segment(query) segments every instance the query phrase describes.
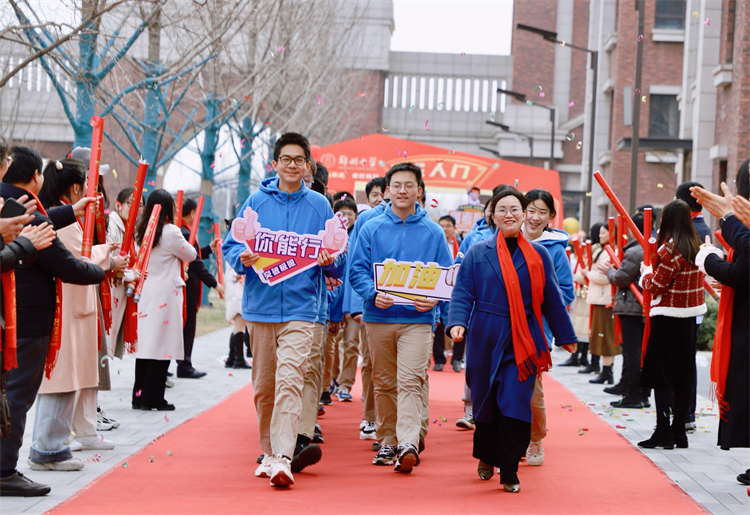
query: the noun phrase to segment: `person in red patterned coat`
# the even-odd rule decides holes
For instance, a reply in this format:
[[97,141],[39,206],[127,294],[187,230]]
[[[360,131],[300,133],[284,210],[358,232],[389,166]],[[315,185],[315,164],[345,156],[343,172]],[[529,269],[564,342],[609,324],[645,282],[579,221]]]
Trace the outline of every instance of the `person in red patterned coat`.
[[[703,288],[704,275],[695,264],[695,258],[700,246],[700,239],[692,224],[690,209],[683,200],[675,200],[664,206],[657,243],[658,251],[652,262],[652,267],[642,266],[641,287],[652,294],[650,313],[651,321],[650,334],[643,364],[640,387],[655,389],[657,424],[655,432],[649,439],[638,443],[640,447],[649,448],[662,447],[666,449],[689,447],[685,427],[691,401],[691,390],[695,377],[696,317],[706,313]],[[672,395],[674,400],[670,427],[670,407]]]

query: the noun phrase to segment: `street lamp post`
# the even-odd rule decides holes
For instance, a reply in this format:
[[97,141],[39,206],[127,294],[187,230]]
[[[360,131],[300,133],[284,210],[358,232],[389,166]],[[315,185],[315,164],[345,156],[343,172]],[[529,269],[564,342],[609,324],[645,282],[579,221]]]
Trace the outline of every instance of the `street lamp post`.
[[487,124],[499,127],[505,132],[517,135],[526,138],[529,142],[529,148],[530,154],[529,161],[529,165],[533,167],[533,144],[534,138],[531,136],[523,133],[517,132],[510,130],[509,126],[497,122],[491,121],[486,121]]
[[526,95],[516,92],[498,88],[497,91],[511,96],[522,102],[525,102],[530,105],[547,109],[550,113],[551,128],[550,149],[550,170],[553,166],[554,156],[554,145],[555,123],[555,118],[556,108],[549,106],[535,103],[526,100]]
[[589,122],[588,169],[585,184],[585,192],[582,219],[582,226],[586,228],[590,227],[591,215],[592,183],[593,179],[594,141],[595,133],[594,129],[596,110],[598,69],[598,52],[587,48],[574,45],[557,39],[557,33],[518,23],[517,29],[535,33],[543,37],[544,40],[554,43],[558,43],[590,54],[590,67],[592,71],[592,93],[591,116]]

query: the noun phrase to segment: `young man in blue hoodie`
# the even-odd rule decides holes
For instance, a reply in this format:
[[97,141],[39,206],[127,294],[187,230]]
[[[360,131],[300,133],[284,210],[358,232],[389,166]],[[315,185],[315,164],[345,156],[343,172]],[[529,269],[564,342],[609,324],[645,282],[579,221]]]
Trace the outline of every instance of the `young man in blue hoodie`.
[[[266,285],[251,268],[261,257],[233,238],[230,230],[222,249],[226,260],[236,271],[246,276],[242,302],[242,316],[247,322],[254,362],[253,371],[254,400],[258,418],[260,442],[264,458],[254,474],[258,477],[270,477],[271,486],[288,486],[294,483],[291,467],[299,427],[302,402],[302,392],[308,357],[312,344],[314,323],[318,319],[321,300],[321,273],[341,276],[343,261],[334,266],[334,260],[325,249],[320,250],[317,259],[318,265],[273,286]],[[256,213],[261,227],[271,230],[282,230],[299,234],[315,234],[332,226],[325,223],[334,216],[326,198],[310,190],[303,182],[303,176],[310,171],[310,144],[304,136],[294,133],[285,133],[275,142],[272,166],[279,176],[263,180],[259,190],[248,198],[240,212],[249,207]]]
[[389,170],[386,176],[387,189],[391,202],[380,216],[371,219],[361,228],[353,255],[349,279],[353,288],[364,300],[362,319],[365,324],[373,362],[373,375],[378,437],[381,442],[380,450],[373,460],[374,465],[395,465],[394,470],[409,473],[419,462],[418,444],[422,422],[423,393],[432,342],[437,300],[421,298],[415,299],[412,305],[394,305],[394,297],[376,292],[373,277],[373,265],[386,260],[432,262],[444,267],[451,266],[453,261],[446,245],[443,229],[430,219],[426,211],[416,203],[423,195],[421,168],[411,163],[399,163]]

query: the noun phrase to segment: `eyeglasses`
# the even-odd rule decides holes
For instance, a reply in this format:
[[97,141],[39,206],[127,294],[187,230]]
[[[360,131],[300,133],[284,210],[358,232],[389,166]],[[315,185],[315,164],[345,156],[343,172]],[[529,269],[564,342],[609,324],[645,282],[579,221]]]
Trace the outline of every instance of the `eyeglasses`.
[[280,156],[278,162],[285,166],[290,165],[292,161],[299,167],[303,166],[307,161],[306,157],[300,156],[293,157],[286,155]]
[[510,211],[507,210],[502,208],[498,209],[496,209],[495,214],[501,216],[506,216],[509,212],[512,216],[516,216],[520,215],[524,211],[520,208],[515,207],[510,209]]
[[411,192],[416,190],[418,186],[412,182],[408,182],[404,184],[393,182],[389,187],[393,192],[397,192],[404,188],[407,192]]

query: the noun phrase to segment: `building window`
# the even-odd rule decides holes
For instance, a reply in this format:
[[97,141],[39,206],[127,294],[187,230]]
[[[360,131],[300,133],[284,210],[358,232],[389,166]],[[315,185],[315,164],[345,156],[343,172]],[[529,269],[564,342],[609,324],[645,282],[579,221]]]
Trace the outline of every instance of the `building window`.
[[678,106],[676,95],[661,95],[651,94],[650,99],[649,130],[649,137],[676,138],[678,135],[679,115]]
[[729,0],[727,9],[728,15],[726,35],[726,48],[725,63],[732,64],[733,60],[734,41],[735,29],[736,7],[736,0]]
[[685,12],[685,0],[656,0],[654,28],[661,29],[671,29],[684,30]]

